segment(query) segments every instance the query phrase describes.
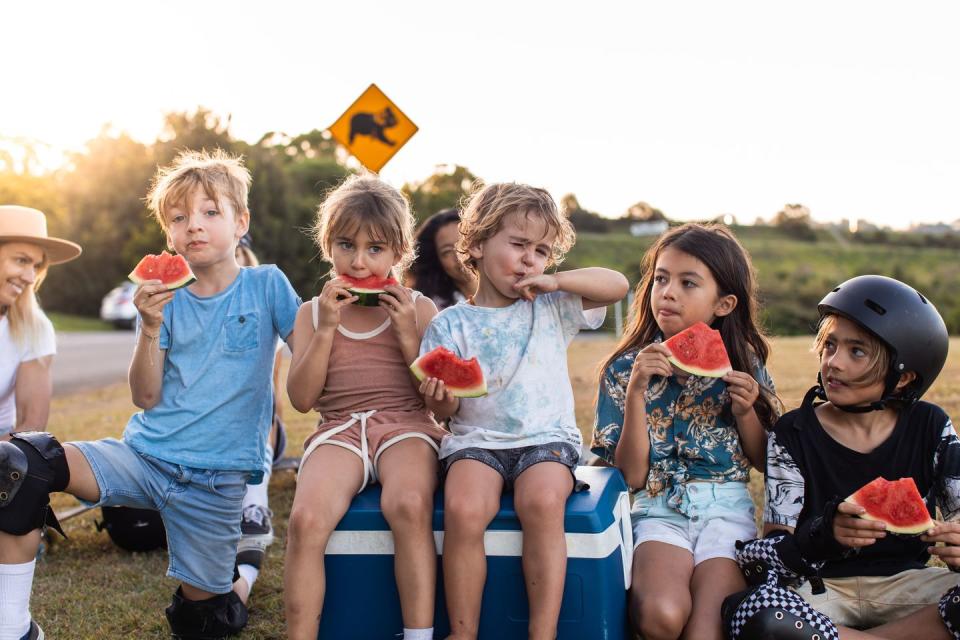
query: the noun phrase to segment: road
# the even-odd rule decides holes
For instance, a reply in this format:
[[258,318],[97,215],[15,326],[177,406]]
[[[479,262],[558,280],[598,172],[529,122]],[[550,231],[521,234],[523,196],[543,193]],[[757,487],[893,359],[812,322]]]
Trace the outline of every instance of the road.
[[54,394],[58,395],[96,388],[126,380],[127,368],[131,359],[134,343],[134,331],[98,332],[62,332],[57,333],[58,352],[54,360],[53,375]]

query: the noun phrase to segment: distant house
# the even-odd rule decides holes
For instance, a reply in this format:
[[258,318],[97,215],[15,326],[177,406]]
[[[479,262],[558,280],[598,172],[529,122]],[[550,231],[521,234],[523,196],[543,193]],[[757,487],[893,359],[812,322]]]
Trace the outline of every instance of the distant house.
[[914,233],[933,235],[945,235],[950,233],[954,230],[951,225],[944,223],[936,223],[932,224],[913,224],[908,230]]
[[649,220],[647,221],[636,221],[631,223],[629,228],[631,235],[636,237],[645,236],[658,235],[669,229],[669,224],[667,220]]

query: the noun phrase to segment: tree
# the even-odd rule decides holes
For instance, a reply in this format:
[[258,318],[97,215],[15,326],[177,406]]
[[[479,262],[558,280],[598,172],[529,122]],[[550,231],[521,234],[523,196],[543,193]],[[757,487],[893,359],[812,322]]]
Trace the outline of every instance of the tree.
[[610,225],[610,221],[596,213],[583,209],[575,195],[571,193],[562,197],[560,205],[562,210],[567,214],[571,223],[577,231],[601,233],[605,233],[609,231]]
[[419,223],[440,210],[447,208],[460,208],[468,195],[483,182],[468,169],[460,165],[454,165],[452,170],[446,165],[439,165],[433,174],[423,181],[404,184],[402,190],[410,199],[414,214]]
[[651,221],[669,220],[662,211],[653,207],[646,202],[640,201],[630,206],[621,218],[633,221]]
[[801,204],[786,204],[784,208],[777,212],[772,221],[772,225],[783,231],[790,236],[801,240],[812,241],[816,240],[816,234],[813,227],[811,214],[809,208]]

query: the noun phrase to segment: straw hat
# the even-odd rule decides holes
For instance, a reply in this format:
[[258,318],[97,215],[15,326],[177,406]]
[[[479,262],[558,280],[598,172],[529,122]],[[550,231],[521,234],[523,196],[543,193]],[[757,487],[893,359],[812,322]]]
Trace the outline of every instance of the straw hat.
[[36,245],[42,248],[51,264],[63,263],[74,259],[80,255],[82,250],[80,246],[72,242],[65,240],[48,236],[45,215],[40,210],[14,205],[0,205],[0,242],[22,242]]

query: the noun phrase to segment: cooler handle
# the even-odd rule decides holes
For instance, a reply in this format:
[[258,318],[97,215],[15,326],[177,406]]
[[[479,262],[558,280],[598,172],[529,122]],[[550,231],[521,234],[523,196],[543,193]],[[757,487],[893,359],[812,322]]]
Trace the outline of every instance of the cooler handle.
[[630,500],[628,492],[621,492],[617,501],[614,514],[615,522],[619,525],[621,537],[621,545],[620,547],[622,559],[625,590],[630,590],[632,579],[633,543],[632,523],[630,515]]

